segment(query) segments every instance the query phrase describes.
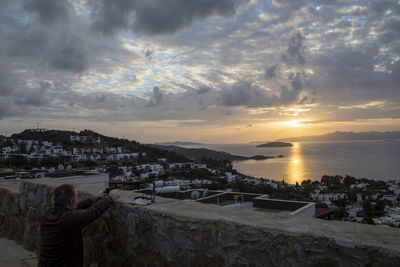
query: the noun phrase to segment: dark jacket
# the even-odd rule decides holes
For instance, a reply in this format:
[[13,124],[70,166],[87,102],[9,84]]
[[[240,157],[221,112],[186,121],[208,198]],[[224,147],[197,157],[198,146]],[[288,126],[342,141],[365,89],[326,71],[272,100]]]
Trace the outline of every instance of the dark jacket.
[[104,211],[109,207],[112,202],[111,198],[107,196],[93,203],[91,199],[87,199],[79,202],[76,210],[72,210],[65,208],[55,208],[53,207],[47,210],[42,220],[40,232],[42,239],[39,263],[38,267],[57,266],[83,266],[83,242],[81,230],[92,222],[97,218],[101,216]]

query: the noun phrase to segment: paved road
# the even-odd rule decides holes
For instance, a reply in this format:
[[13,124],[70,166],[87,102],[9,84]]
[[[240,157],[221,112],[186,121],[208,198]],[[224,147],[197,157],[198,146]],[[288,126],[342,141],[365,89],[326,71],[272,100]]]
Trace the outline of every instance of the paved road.
[[38,263],[37,254],[28,251],[20,245],[18,245],[15,241],[4,238],[0,238],[0,267],[36,267]]

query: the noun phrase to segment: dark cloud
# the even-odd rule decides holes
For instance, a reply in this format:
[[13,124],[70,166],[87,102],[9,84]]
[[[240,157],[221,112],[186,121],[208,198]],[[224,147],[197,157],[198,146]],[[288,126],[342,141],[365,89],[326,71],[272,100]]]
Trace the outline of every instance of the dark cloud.
[[205,102],[203,97],[201,97],[198,102],[198,105],[202,107],[206,106],[205,105]]
[[363,101],[379,99],[385,98],[389,100],[400,99],[398,93],[400,81],[400,61],[394,61],[390,58],[380,56],[380,47],[376,45],[367,45],[355,47],[342,46],[338,46],[333,49],[326,50],[325,52],[314,56],[310,62],[314,67],[315,73],[313,76],[313,82],[318,89],[318,94],[324,98],[326,102],[338,101],[342,102]]
[[49,83],[45,82],[41,82],[40,87],[22,91],[18,91],[13,97],[14,97],[14,103],[19,106],[30,106],[39,107],[48,104],[50,101],[48,97],[47,98],[47,93],[51,86]]
[[0,120],[7,116],[8,114],[8,109],[5,105],[1,105],[0,108]]
[[248,105],[249,102],[251,98],[251,94],[253,93],[257,94],[258,92],[252,88],[250,83],[248,82],[244,82],[236,84],[234,86],[226,88],[223,88],[221,91],[219,100],[221,105],[226,106],[233,106]]
[[7,43],[7,51],[9,55],[14,56],[20,58],[39,58],[46,52],[49,41],[49,33],[43,28],[34,28],[26,32],[16,32],[10,33],[7,37],[8,42]]
[[129,27],[132,22],[132,13],[136,8],[137,5],[135,0],[130,0],[122,1],[124,0],[111,1],[103,0],[99,1],[97,0],[93,0],[88,3],[91,5],[93,16],[93,28],[101,32],[105,35],[109,35],[120,29],[124,28]]
[[222,106],[234,106],[257,107],[264,107],[284,105],[296,103],[300,93],[304,91],[304,86],[306,79],[304,73],[294,73],[290,75],[289,79],[292,89],[290,89],[285,85],[281,86],[280,91],[280,95],[272,94],[263,89],[251,84],[250,82],[244,81],[239,82],[233,85],[222,88],[217,102]]
[[153,51],[148,49],[145,51],[145,56],[150,59],[151,59],[151,57],[153,53]]
[[155,87],[154,86],[153,91],[150,101],[149,101],[146,106],[149,107],[153,107],[158,106],[162,104],[163,100],[164,93],[161,91],[159,87]]
[[382,43],[387,44],[388,44],[394,41],[400,41],[400,18],[397,17],[393,18],[393,17],[384,21],[380,29],[379,34],[379,39]]
[[10,72],[9,68],[10,67],[5,64],[0,62],[0,97],[9,95],[13,90],[16,85],[16,81],[14,80],[13,79],[14,74]]
[[275,77],[277,75],[277,71],[279,66],[277,65],[272,65],[274,66],[267,67],[265,71],[264,77],[267,79],[269,79]]
[[24,6],[26,10],[36,13],[39,19],[42,23],[46,25],[50,25],[57,22],[64,21],[69,17],[70,6],[70,2],[67,0],[30,0],[25,3]]
[[[80,93],[67,90],[61,94],[58,99],[61,106],[75,106],[74,110],[81,110],[100,111],[104,112],[108,111],[111,113],[126,109],[130,112],[134,108],[134,104],[140,101],[134,96],[122,96],[122,95],[104,91],[89,93]],[[114,114],[109,114],[107,118],[113,117],[114,119]],[[144,103],[144,101],[141,102]]]
[[308,101],[308,97],[306,96],[304,96],[297,104],[301,105],[306,103]]
[[74,73],[82,72],[88,67],[89,63],[88,55],[89,53],[86,47],[85,39],[89,39],[89,36],[85,35],[83,29],[72,29],[68,27],[58,27],[55,30],[52,26],[34,25],[20,29],[5,25],[3,31],[0,30],[1,37],[4,42],[0,49],[0,54],[3,54],[3,61],[9,64],[8,68],[11,69],[17,66],[27,69],[31,69],[37,74],[41,72],[52,72],[54,69],[59,70],[65,70]]
[[101,95],[97,95],[95,101],[97,103],[102,103],[106,100],[106,96],[103,94],[99,94]]
[[378,0],[374,0],[376,1],[368,1],[368,15],[374,18],[380,19],[384,16],[387,11],[390,11],[392,15],[393,14],[399,14],[400,12],[400,6],[398,2],[394,1]]
[[305,51],[305,41],[306,39],[304,35],[300,32],[296,32],[291,35],[286,53],[282,53],[282,60],[287,63],[290,64],[304,64],[305,62],[304,49]]
[[294,102],[297,100],[299,93],[299,91],[295,90],[291,90],[285,85],[283,85],[282,87],[281,85],[280,103],[283,104],[289,104]]
[[[23,115],[23,113],[18,114],[15,109],[15,105],[10,101],[6,98],[0,97],[0,120],[6,117],[10,116],[19,115]],[[19,109],[20,111],[22,110],[20,109]]]
[[58,44],[55,48],[49,59],[51,66],[55,68],[60,70],[64,70],[74,72],[81,72],[85,70],[88,66],[87,50],[80,36],[74,35],[67,36],[62,37],[57,43]]
[[244,0],[217,0],[197,1],[175,0],[160,0],[146,1],[128,0],[124,1],[120,0],[116,1],[100,0],[102,1],[91,1],[94,17],[93,27],[106,35],[112,34],[116,31],[125,28],[130,28],[135,31],[150,34],[154,34],[173,33],[192,23],[196,20],[200,20],[212,14],[219,14],[225,16],[234,14],[237,7],[241,4],[248,1]]
[[196,93],[200,95],[203,94],[207,93],[211,91],[211,88],[206,86],[200,86],[199,89],[196,90]]
[[298,72],[296,73],[290,73],[289,78],[288,78],[291,84],[292,88],[292,90],[297,92],[303,89],[305,84],[306,75],[303,73]]

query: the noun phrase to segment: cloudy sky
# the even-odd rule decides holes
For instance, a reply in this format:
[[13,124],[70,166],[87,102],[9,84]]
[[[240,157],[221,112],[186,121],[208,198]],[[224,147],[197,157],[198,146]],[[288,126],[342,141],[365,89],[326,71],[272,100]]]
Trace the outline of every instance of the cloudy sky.
[[400,130],[400,1],[300,0],[265,1],[249,0],[68,0],[0,0],[0,134],[19,132],[27,128],[35,128],[38,121],[43,128],[73,130],[91,129],[107,135],[130,138],[142,142],[173,141],[177,140],[216,143],[244,142],[340,131]]

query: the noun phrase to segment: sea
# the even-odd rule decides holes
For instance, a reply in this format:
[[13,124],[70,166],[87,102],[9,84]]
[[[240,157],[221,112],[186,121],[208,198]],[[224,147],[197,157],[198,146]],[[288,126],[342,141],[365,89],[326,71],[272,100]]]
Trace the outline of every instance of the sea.
[[365,178],[379,180],[395,180],[400,181],[400,140],[369,140],[367,141],[344,141],[292,142],[293,147],[256,147],[262,143],[230,144],[222,144],[192,145],[184,147],[197,148],[206,148],[214,150],[227,152],[231,154],[245,156],[263,155],[266,156],[274,156],[276,157],[264,160],[255,160],[233,161],[233,168],[246,175],[252,176],[256,178],[264,178],[277,181],[283,180],[287,183],[294,184],[302,181],[306,179],[315,180],[320,180],[323,175],[339,175],[343,176],[348,175],[358,178]]

